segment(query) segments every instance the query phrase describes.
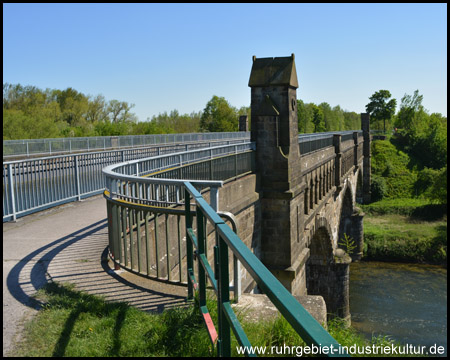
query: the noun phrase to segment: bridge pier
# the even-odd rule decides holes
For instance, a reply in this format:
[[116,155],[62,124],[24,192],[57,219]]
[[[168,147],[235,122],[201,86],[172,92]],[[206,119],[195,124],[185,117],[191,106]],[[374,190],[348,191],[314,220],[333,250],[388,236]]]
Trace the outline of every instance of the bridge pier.
[[261,261],[266,265],[291,293],[298,295],[306,295],[304,269],[307,253],[303,252],[304,246],[299,246],[299,242],[304,241],[300,233],[303,211],[303,195],[304,185],[302,181],[298,137],[297,106],[296,90],[298,85],[293,53],[291,57],[267,58],[253,58],[253,64],[249,82],[251,89],[251,141],[256,142],[256,167],[260,174],[261,182],[260,186],[262,223],[261,236]]
[[[342,249],[337,246],[343,231],[354,238],[357,248],[353,257],[357,261],[362,256],[362,216],[360,212],[355,210],[353,195],[356,191],[356,177],[363,171],[362,189],[367,201],[367,185],[370,190],[370,153],[366,159],[367,145],[361,143],[358,132],[351,134],[351,138],[334,135],[332,143],[322,150],[302,158],[299,147],[296,91],[298,84],[293,54],[291,57],[253,59],[253,64],[249,82],[251,89],[251,141],[256,142],[256,167],[260,177],[261,233],[261,261],[291,293],[297,296],[308,295],[320,295],[325,299],[328,314],[350,320],[349,297],[349,265],[353,259]],[[366,118],[362,116],[364,136],[369,133]],[[364,164],[360,163],[364,145]]]

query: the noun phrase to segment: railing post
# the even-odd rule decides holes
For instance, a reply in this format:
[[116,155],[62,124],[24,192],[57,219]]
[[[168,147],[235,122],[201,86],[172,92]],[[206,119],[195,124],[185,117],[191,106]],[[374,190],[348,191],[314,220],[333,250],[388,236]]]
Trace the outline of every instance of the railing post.
[[187,189],[185,189],[185,217],[186,239],[186,248],[187,268],[187,272],[188,294],[187,299],[189,300],[193,299],[194,294],[193,290],[194,290],[192,282],[190,280],[190,273],[194,274],[193,273],[193,245],[190,238],[188,231],[192,228],[192,217],[190,207],[190,195]]
[[219,253],[219,265],[218,288],[218,315],[219,321],[218,352],[218,356],[227,357],[231,357],[231,347],[230,326],[225,315],[224,304],[229,302],[229,280],[228,257],[228,246],[218,233],[216,224],[216,237],[218,237]]
[[[196,206],[197,233],[198,248],[198,252],[197,256],[200,257],[205,254],[206,240],[204,222],[204,216],[201,210],[197,204]],[[198,277],[199,299],[199,304],[200,308],[206,305],[206,277],[205,270],[202,265],[201,261],[198,258]]]
[[13,220],[15,223],[16,219],[16,214],[15,201],[14,182],[12,174],[12,164],[8,164],[8,180],[10,188],[9,194],[10,196],[10,200],[12,212]]
[[75,155],[75,174],[76,186],[76,190],[77,200],[80,201],[81,201],[81,194],[80,185],[80,181],[79,170],[80,172],[79,166],[78,157],[79,156]]

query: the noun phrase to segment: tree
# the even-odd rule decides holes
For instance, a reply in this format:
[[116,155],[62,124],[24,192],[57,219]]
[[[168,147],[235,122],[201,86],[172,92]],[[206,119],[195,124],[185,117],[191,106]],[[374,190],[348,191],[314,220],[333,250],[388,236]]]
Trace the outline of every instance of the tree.
[[105,99],[102,95],[98,95],[95,97],[89,97],[88,107],[86,115],[86,119],[87,121],[92,123],[100,121],[104,121],[107,117],[106,107],[106,103]]
[[315,105],[313,107],[313,115],[312,122],[314,125],[314,131],[315,133],[319,132],[323,132],[327,130],[326,129],[324,119],[324,114],[322,108]]
[[121,122],[136,122],[137,119],[135,115],[129,111],[134,107],[134,104],[129,104],[125,101],[111,100],[108,105],[107,110],[109,114],[112,123]]
[[405,129],[409,129],[414,126],[416,126],[424,121],[419,120],[425,112],[424,108],[422,105],[423,95],[419,95],[419,91],[417,89],[412,96],[405,94],[401,100],[400,110],[397,115],[396,121],[396,125],[400,128]]
[[396,103],[396,99],[387,100],[392,96],[388,90],[380,90],[374,93],[369,99],[371,102],[366,105],[366,110],[370,115],[371,119],[376,123],[382,121],[383,121],[383,129],[386,133],[386,120],[390,120],[395,113]]
[[203,111],[201,118],[200,126],[202,130],[213,132],[232,132],[238,130],[238,117],[236,109],[231,106],[225,99],[224,97],[219,97],[214,95],[208,103]]

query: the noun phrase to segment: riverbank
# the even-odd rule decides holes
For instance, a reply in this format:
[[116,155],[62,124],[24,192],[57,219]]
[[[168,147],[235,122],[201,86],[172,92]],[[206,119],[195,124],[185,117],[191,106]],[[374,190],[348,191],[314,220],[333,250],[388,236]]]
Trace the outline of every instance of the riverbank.
[[447,266],[447,219],[446,206],[430,204],[421,199],[396,199],[381,201],[367,205],[360,205],[365,213],[364,222],[364,260],[396,262],[423,263]]

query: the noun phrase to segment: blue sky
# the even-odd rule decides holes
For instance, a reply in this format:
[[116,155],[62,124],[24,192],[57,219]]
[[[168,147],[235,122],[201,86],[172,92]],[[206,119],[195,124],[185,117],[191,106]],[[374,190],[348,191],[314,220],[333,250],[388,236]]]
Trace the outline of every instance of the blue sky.
[[104,95],[107,100],[115,99],[135,104],[133,111],[141,121],[163,112],[177,109],[181,114],[202,111],[213,95],[222,96],[237,108],[250,105],[250,90],[248,83],[253,57],[288,56],[294,52],[299,84],[296,96],[306,102],[327,102],[332,106],[340,105],[346,111],[364,112],[370,96],[380,89],[389,90],[399,105],[404,94],[412,95],[417,88],[427,110],[447,115],[447,4],[252,4],[3,4],[3,82],[36,86],[42,89],[64,89],[71,87],[87,95]]

